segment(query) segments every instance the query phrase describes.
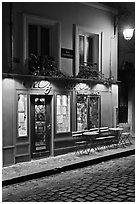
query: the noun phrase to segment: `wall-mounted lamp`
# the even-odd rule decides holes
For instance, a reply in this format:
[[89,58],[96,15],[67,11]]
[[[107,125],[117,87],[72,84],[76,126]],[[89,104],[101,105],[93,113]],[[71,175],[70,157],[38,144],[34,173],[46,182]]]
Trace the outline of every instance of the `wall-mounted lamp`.
[[127,40],[131,40],[133,36],[134,31],[134,27],[133,29],[129,28],[128,28],[123,31],[124,39]]
[[[133,2],[121,2],[119,5],[118,10],[116,11],[118,11],[116,15],[114,15],[114,37],[116,33],[116,29],[119,33],[121,37],[121,34],[123,34],[124,40],[128,41],[132,39],[134,33],[135,27],[135,3]],[[117,5],[118,7],[118,4]]]

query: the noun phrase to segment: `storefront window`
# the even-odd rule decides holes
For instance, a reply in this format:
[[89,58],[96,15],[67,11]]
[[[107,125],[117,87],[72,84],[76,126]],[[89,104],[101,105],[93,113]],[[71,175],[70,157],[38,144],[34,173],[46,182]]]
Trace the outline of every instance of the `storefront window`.
[[77,97],[77,130],[80,131],[87,129],[89,129],[94,128],[99,126],[99,97],[95,96],[79,95]]
[[87,124],[88,126],[87,121],[87,111],[88,113],[87,108],[87,97],[85,96],[77,96],[77,129],[78,131],[81,130],[87,129]]
[[27,95],[25,94],[18,94],[18,136],[27,136]]
[[99,106],[99,101],[98,103],[99,98],[97,97],[89,97],[89,129],[92,128],[97,128],[99,125],[99,111],[98,111],[99,109],[98,104]]
[[70,96],[68,95],[57,95],[57,133],[64,132],[69,132],[70,130]]

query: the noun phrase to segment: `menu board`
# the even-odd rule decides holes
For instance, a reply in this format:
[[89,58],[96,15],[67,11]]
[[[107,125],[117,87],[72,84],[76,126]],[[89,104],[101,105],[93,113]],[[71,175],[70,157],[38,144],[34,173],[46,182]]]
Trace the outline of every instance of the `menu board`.
[[69,132],[70,130],[70,96],[68,95],[57,95],[57,106],[56,108],[57,112],[56,110],[57,123],[56,125],[57,129],[57,133],[64,132]]
[[18,94],[18,136],[27,136],[27,95],[25,94]]

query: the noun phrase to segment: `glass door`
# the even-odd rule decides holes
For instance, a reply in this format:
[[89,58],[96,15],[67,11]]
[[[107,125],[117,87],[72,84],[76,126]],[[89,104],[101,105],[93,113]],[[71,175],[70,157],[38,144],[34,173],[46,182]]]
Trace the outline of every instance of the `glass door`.
[[50,153],[50,147],[51,129],[51,122],[50,118],[51,112],[50,114],[51,107],[50,103],[51,99],[47,96],[35,96],[31,97],[31,107],[32,105],[31,112],[32,116],[31,123],[31,135],[32,153],[32,157],[45,155],[49,155]]
[[45,99],[43,98],[35,98],[35,145],[36,151],[39,150],[45,150],[47,149],[46,132],[46,112]]

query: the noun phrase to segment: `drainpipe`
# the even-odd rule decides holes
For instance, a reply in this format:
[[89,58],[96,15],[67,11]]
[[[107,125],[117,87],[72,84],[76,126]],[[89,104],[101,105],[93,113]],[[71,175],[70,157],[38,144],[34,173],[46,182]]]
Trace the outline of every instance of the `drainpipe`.
[[102,73],[103,75],[102,68],[102,58],[103,44],[103,32],[101,32],[101,45],[100,50],[101,48],[100,55],[100,70],[99,70],[101,74],[101,79],[102,77]]
[[111,36],[110,39],[110,62],[109,73],[109,77],[111,80],[111,74],[112,76],[111,69]]
[[9,5],[9,31],[10,45],[10,67],[8,72],[12,72],[13,68],[13,61],[12,63],[13,59],[13,19],[12,8],[13,10],[12,2],[10,2]]

